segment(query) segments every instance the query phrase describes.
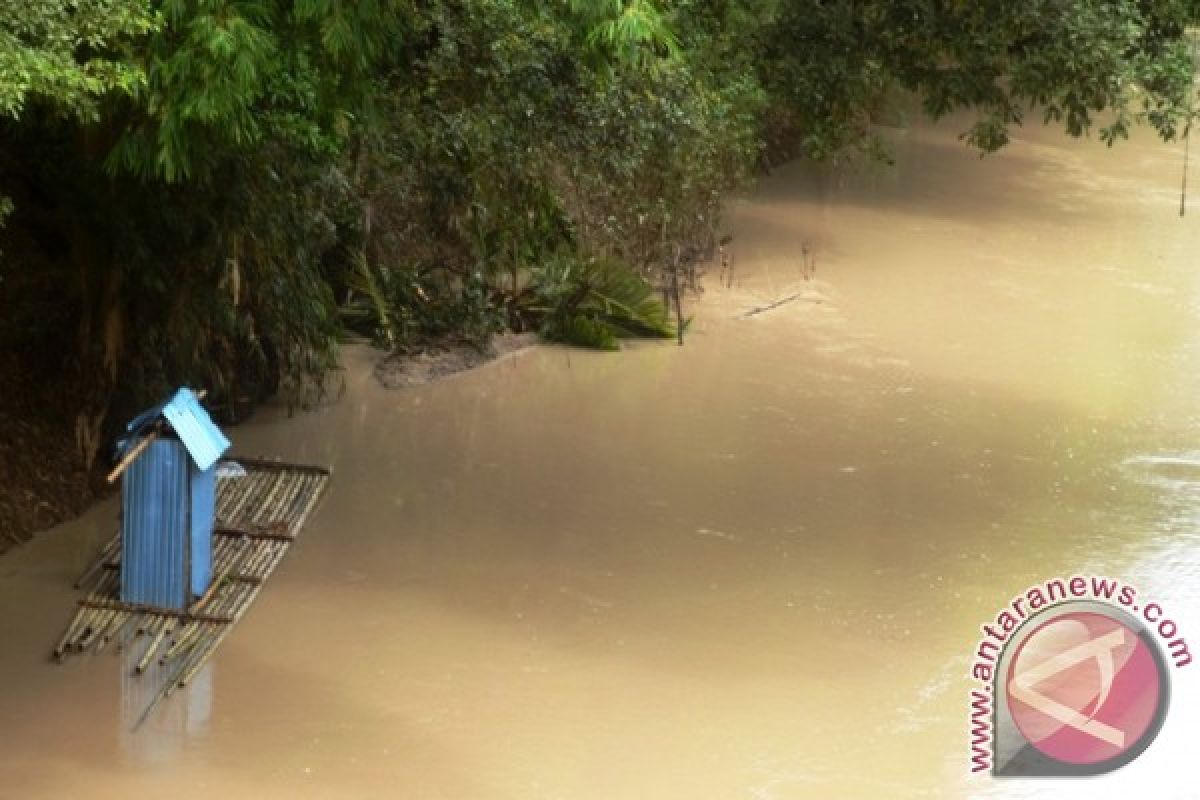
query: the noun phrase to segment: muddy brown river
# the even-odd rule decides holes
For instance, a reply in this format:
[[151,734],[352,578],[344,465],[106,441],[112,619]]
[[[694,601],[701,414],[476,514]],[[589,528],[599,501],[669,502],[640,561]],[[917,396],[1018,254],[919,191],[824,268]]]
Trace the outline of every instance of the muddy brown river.
[[983,625],[1014,595],[1043,579],[1080,573],[1118,576],[1163,605],[1200,656],[1200,213],[1178,217],[1181,150],[1144,136],[1114,149],[1026,129],[1005,152],[982,160],[956,141],[954,123],[891,132],[897,166],[823,170],[793,164],[731,206],[733,285],[710,271],[687,345],[639,344],[616,356],[544,346],[425,387],[388,392],[373,380],[370,351],[348,348],[343,397],[293,419],[277,408],[230,432],[237,451],[333,465],[332,491],[260,598],[197,682],[132,731],[142,691],[122,658],[108,652],[54,666],[46,660],[76,599],[70,583],[115,526],[112,501],[0,560],[0,797],[344,798],[754,800],[793,798],[1197,797],[1195,744],[1200,733],[1200,664],[1172,671],[1172,705],[1160,736],[1138,761],[1103,778],[1049,783],[970,776],[966,729],[970,662]]

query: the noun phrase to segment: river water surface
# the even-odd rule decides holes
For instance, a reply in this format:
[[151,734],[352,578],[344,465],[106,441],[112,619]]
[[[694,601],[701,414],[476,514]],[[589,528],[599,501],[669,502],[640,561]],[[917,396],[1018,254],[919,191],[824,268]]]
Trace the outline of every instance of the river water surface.
[[[370,351],[348,348],[343,397],[295,418],[273,409],[231,432],[236,451],[333,465],[333,489],[266,590],[198,682],[132,732],[140,692],[120,657],[105,653],[55,667],[46,661],[75,600],[69,583],[115,525],[111,501],[0,560],[0,797],[502,798],[516,800],[1044,797],[1196,797],[1195,743],[1200,732],[1200,665],[1174,670],[1173,703],[1161,736],[1136,763],[1101,779],[1051,784],[969,777],[966,727],[969,662],[984,623],[1031,583],[1082,572],[1119,576],[1162,604],[1200,654],[1200,226],[1177,213],[1181,151],[1144,137],[1114,149],[1027,129],[1003,153],[982,160],[954,139],[961,122],[892,132],[896,166],[833,171],[790,165],[731,206],[733,285],[710,271],[687,345],[637,344],[618,356],[544,347],[426,387],[388,392],[373,380]],[[786,297],[795,299],[746,319],[745,312]]]

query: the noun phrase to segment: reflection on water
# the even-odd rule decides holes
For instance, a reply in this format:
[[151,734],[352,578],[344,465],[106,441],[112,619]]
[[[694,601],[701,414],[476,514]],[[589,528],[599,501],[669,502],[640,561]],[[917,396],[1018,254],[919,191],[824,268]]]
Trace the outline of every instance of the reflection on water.
[[[0,774],[17,797],[168,791],[175,797],[674,798],[1048,797],[1045,784],[970,779],[966,773],[967,667],[982,624],[1027,585],[1078,572],[1120,576],[1163,605],[1200,651],[1200,557],[1197,553],[1200,351],[1196,226],[1177,216],[1178,151],[1143,138],[1112,150],[1028,130],[1005,153],[982,160],[960,146],[954,124],[896,134],[897,168],[834,172],[790,165],[732,206],[734,288],[709,281],[687,346],[641,344],[618,356],[545,348],[435,385],[393,393],[374,385],[367,351],[348,350],[345,397],[294,420],[270,411],[233,433],[237,450],[333,465],[333,491],[254,608],[219,653],[220,692],[191,687],[157,711],[168,735],[162,748],[126,733],[120,660],[104,655],[54,670],[42,660],[68,613],[72,572],[112,527],[110,505],[0,562],[0,674],[15,691],[0,696]],[[1193,666],[1176,674],[1173,706],[1160,739],[1134,764],[1106,778],[1052,785],[1053,796],[1121,797],[1138,786],[1164,797],[1192,797],[1186,773],[1200,711]],[[746,319],[745,312],[795,294],[794,300]],[[816,262],[816,278],[805,280],[805,249]]]
[[207,663],[192,679],[187,689],[176,702],[156,702],[169,672],[154,660],[142,675],[134,671],[148,644],[143,637],[121,653],[120,699],[121,710],[117,732],[126,764],[140,767],[169,766],[179,758],[191,739],[207,733],[212,709],[214,663]]

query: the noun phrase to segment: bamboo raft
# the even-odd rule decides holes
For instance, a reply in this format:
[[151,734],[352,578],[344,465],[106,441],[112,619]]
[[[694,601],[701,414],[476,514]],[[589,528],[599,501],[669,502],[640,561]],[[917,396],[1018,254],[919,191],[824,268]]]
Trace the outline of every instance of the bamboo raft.
[[299,533],[307,517],[318,504],[331,476],[327,469],[265,460],[236,458],[246,471],[245,477],[217,477],[216,518],[213,547],[213,581],[208,591],[184,612],[125,603],[119,599],[121,539],[118,531],[76,583],[76,588],[88,590],[52,655],[60,661],[71,653],[100,652],[111,644],[116,650],[145,647],[133,670],[140,675],[155,662],[162,685],[137,722],[143,721],[158,702],[190,682],[246,612]]

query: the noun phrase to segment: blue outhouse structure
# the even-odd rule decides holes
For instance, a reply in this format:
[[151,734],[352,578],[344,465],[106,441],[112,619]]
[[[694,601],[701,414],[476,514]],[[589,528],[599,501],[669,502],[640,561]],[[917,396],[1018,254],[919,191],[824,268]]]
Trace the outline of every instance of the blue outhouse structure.
[[207,590],[212,580],[212,541],[215,522],[216,463],[231,444],[203,409],[195,392],[181,387],[168,402],[144,412],[127,425],[127,433],[118,444],[118,456],[138,453],[125,468],[122,478],[122,544],[120,597],[123,602],[183,611]]

